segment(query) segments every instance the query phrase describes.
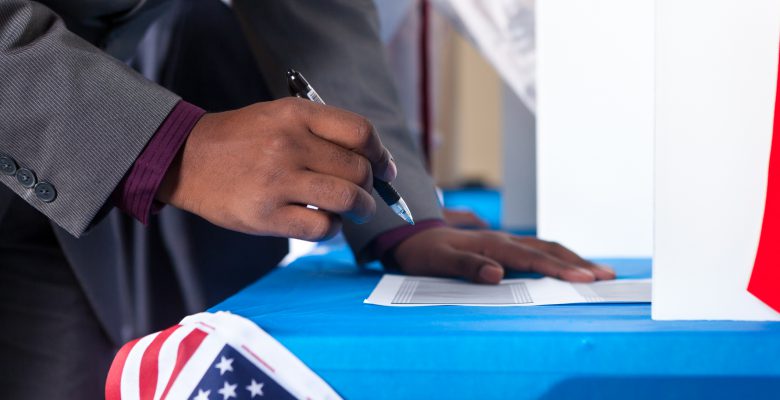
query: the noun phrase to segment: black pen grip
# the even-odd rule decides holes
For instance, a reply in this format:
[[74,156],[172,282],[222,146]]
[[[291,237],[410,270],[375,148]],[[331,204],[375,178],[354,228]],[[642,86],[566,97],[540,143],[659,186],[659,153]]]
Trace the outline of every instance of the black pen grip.
[[392,205],[396,203],[400,200],[400,196],[397,192],[389,183],[375,177],[373,179],[373,186],[379,196],[384,200],[387,205]]

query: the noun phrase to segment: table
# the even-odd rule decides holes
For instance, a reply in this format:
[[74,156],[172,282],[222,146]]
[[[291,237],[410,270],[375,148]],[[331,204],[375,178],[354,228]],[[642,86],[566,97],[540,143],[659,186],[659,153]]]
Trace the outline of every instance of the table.
[[[230,311],[251,319],[285,345],[346,398],[353,399],[592,398],[681,398],[780,398],[780,323],[738,322],[652,322],[648,304],[580,305],[493,308],[481,307],[448,307],[394,308],[362,304],[382,275],[379,270],[357,268],[343,244],[328,254],[303,258],[253,284],[212,309]],[[638,278],[650,276],[650,259],[615,259],[599,261],[615,266],[622,278]]]
[[[362,304],[383,274],[376,264],[363,269],[356,267],[344,243],[336,241],[319,248],[327,254],[299,259],[287,268],[281,268],[218,305],[210,311],[225,310],[247,317],[269,332],[348,399],[497,399],[502,398],[595,399],[780,399],[780,323],[712,321],[651,321],[649,304],[573,305],[534,307],[440,307],[396,308]],[[500,193],[488,190],[445,191],[445,203],[449,206],[469,206],[494,226],[499,225]],[[598,261],[614,266],[622,279],[650,277],[651,259],[610,259]]]

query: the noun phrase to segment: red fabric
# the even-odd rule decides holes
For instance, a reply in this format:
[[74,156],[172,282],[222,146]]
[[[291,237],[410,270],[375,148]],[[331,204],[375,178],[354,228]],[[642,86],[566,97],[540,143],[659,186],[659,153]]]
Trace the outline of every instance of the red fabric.
[[170,378],[166,387],[160,399],[166,399],[168,393],[179,374],[187,362],[192,356],[206,337],[209,334],[199,329],[195,329],[185,337],[179,345],[176,362]]
[[121,378],[125,363],[130,352],[140,339],[136,339],[125,344],[118,352],[113,361],[108,374],[106,382],[105,399],[108,400],[121,400]]
[[780,60],[779,62],[774,118],[774,125],[770,156],[766,199],[763,223],[757,253],[751,278],[748,287],[748,291],[775,310],[780,312],[780,100]]
[[157,384],[159,358],[159,354],[163,344],[173,332],[180,328],[179,324],[161,332],[156,336],[144,353],[141,362],[139,378],[139,396],[140,400],[153,400]]
[[420,105],[422,146],[427,168],[431,171],[432,136],[430,82],[429,35],[429,5],[427,0],[421,0],[420,9],[420,43],[419,52],[420,60],[419,64],[420,68]]

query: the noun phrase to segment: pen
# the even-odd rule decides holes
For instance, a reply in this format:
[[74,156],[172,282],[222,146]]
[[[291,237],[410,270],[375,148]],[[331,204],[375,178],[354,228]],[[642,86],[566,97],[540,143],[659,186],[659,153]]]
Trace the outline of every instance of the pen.
[[[373,186],[375,190],[382,199],[393,211],[396,214],[409,224],[414,225],[412,214],[405,201],[389,183],[375,177],[373,179]],[[319,95],[300,73],[290,68],[287,73],[287,78],[288,88],[291,95],[307,99],[323,105],[326,104]]]

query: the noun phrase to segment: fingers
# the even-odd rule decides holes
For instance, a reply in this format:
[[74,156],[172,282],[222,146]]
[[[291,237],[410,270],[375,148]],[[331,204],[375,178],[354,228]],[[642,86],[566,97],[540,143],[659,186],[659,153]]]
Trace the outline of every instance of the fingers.
[[614,270],[606,266],[599,265],[584,259],[569,249],[555,242],[551,242],[529,237],[519,237],[513,236],[512,238],[517,242],[533,248],[550,254],[561,260],[577,266],[583,267],[591,271],[597,279],[602,280],[614,279],[617,276]]
[[313,134],[333,143],[364,156],[370,163],[375,176],[386,181],[393,181],[397,174],[397,169],[388,150],[383,146],[379,137],[372,124],[365,118],[351,112],[302,100],[298,100],[301,102],[300,107],[304,108],[308,126]]
[[296,176],[296,182],[294,187],[290,188],[289,202],[301,205],[313,205],[324,211],[345,215],[357,223],[363,223],[372,218],[376,210],[376,203],[372,196],[365,190],[351,182],[332,176],[308,171],[304,171]]
[[449,247],[436,251],[437,256],[435,262],[423,261],[427,265],[420,265],[410,266],[409,270],[415,271],[415,274],[435,276],[447,276],[464,278],[477,283],[496,284],[500,282],[504,275],[504,269],[495,261],[489,258],[474,252],[460,250]]
[[371,194],[373,180],[372,178],[373,174],[370,162],[363,156],[332,143],[318,137],[313,137],[314,146],[318,151],[310,153],[311,155],[305,160],[307,168],[312,171],[341,178],[353,183],[359,186]]
[[309,209],[304,206],[294,205],[289,205],[278,209],[271,221],[281,227],[281,236],[310,241],[320,241],[328,239],[336,235],[341,228],[341,223],[340,218],[336,215],[325,211]]
[[525,272],[534,272],[568,281],[579,282],[591,282],[599,278],[597,271],[570,260],[585,261],[571,253],[564,253],[569,259],[562,259],[546,249],[561,250],[549,243],[542,249],[543,241],[529,242],[533,245],[526,245],[513,236],[505,233],[488,231],[469,231],[446,227],[426,229],[414,235],[400,243],[392,254],[393,260],[404,272],[415,275],[448,276],[461,277],[480,283],[498,283],[504,276],[503,267]]
[[534,272],[572,282],[593,282],[597,277],[590,269],[564,261],[548,253],[520,243],[513,240],[502,239],[493,235],[484,235],[477,244],[484,255],[493,259],[505,266],[522,272]]

